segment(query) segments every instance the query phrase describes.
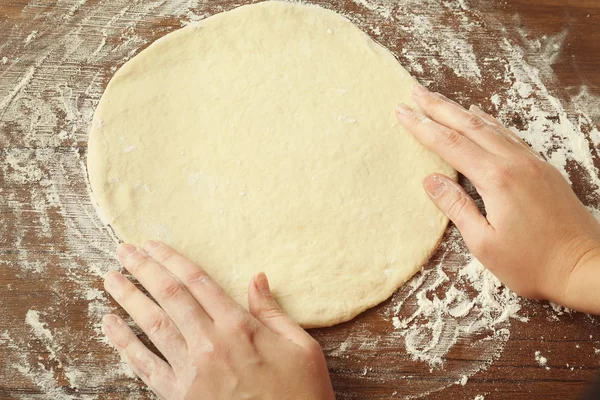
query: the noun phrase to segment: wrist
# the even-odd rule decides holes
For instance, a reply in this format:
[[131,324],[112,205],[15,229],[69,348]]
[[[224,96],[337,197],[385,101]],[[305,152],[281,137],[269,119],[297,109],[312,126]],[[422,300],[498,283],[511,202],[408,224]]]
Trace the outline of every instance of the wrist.
[[567,262],[563,262],[557,268],[558,273],[554,274],[553,281],[545,291],[545,298],[549,300],[577,311],[595,314],[600,314],[600,299],[597,295],[600,291],[600,241],[591,239],[580,243],[586,245],[580,247],[580,251],[567,258]]

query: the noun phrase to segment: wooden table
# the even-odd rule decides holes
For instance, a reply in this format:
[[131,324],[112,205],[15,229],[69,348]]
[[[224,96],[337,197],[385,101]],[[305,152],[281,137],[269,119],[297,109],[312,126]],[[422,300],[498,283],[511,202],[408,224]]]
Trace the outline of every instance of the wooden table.
[[[114,71],[146,45],[181,26],[181,21],[196,19],[248,2],[232,1],[36,0],[3,0],[0,11],[0,398],[137,399],[151,397],[141,383],[124,374],[112,349],[103,341],[99,326],[101,315],[118,308],[102,291],[101,275],[117,266],[113,256],[116,242],[109,229],[101,224],[91,204],[84,170],[88,127],[96,104]],[[543,88],[533,87],[534,92],[550,91],[581,131],[589,132],[598,127],[600,84],[600,2],[594,0],[562,1],[552,0],[462,1],[388,0],[317,0],[319,4],[345,14],[393,52],[412,73],[429,86],[467,104],[476,103],[497,112],[506,123],[524,131],[535,118],[527,118],[531,104],[521,111],[522,102],[511,102],[510,92],[530,89],[505,78],[524,66],[533,66],[531,79],[546,83]],[[407,292],[406,287],[388,301],[345,324],[312,332],[325,349],[338,399],[426,398],[431,399],[565,399],[578,398],[600,365],[600,319],[577,313],[568,313],[544,303],[521,300],[523,322],[513,319],[503,325],[505,331],[483,338],[471,335],[460,338],[445,355],[443,368],[410,359],[400,333],[391,323],[395,305]],[[444,270],[452,270],[465,263],[461,239],[454,228],[450,228],[442,247],[425,267],[426,276],[441,262]],[[581,165],[571,160],[566,163],[574,188],[587,206],[600,207],[600,195]],[[398,317],[406,317],[415,306],[415,296],[409,296]],[[600,168],[598,150],[590,140],[590,162]],[[473,72],[464,54],[475,54],[480,76]]]

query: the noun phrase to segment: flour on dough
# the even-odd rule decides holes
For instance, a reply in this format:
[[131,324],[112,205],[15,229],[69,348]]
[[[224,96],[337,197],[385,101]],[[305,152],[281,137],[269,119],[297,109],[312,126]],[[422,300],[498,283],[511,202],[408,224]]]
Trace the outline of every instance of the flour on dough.
[[420,182],[433,171],[455,177],[456,172],[397,125],[393,110],[400,101],[414,106],[408,93],[413,80],[392,55],[342,16],[319,7],[279,2],[267,2],[245,6],[211,17],[170,34],[148,47],[114,74],[96,111],[89,141],[88,170],[95,200],[120,239],[139,245],[151,238],[165,241],[202,266],[239,302],[245,305],[249,280],[258,272],[266,271],[275,295],[285,311],[304,327],[329,326],[349,319],[386,299],[427,261],[441,238],[448,221],[426,196]]

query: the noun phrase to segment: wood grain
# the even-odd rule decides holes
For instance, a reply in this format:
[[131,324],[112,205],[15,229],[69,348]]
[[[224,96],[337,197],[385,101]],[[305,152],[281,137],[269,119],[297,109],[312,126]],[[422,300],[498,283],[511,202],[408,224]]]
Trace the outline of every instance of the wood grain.
[[[85,282],[87,286],[102,290],[101,278],[90,272],[97,263],[104,269],[115,266],[117,262],[101,249],[113,246],[108,232],[99,239],[97,233],[81,230],[73,237],[72,221],[80,217],[77,210],[91,210],[83,173],[60,161],[64,159],[85,159],[87,133],[82,125],[64,139],[53,139],[59,133],[42,120],[27,133],[18,123],[0,118],[0,157],[3,163],[18,150],[28,152],[22,164],[34,159],[48,159],[48,165],[39,167],[41,176],[52,177],[56,168],[62,168],[66,178],[57,184],[61,195],[61,206],[48,206],[49,235],[39,235],[39,211],[36,207],[35,189],[44,190],[44,180],[21,183],[9,178],[10,169],[0,170],[0,347],[0,399],[25,398],[54,398],[51,392],[7,365],[20,362],[16,354],[23,355],[31,365],[42,364],[56,379],[59,389],[77,399],[88,395],[103,399],[146,398],[151,396],[141,383],[122,376],[96,387],[89,376],[90,383],[73,388],[63,371],[70,360],[99,365],[98,375],[118,361],[111,349],[89,336],[92,329],[87,298],[75,294],[80,288],[76,282]],[[390,300],[345,324],[310,332],[324,345],[334,386],[339,399],[383,399],[422,394],[425,387],[449,387],[421,396],[428,399],[471,399],[484,394],[486,399],[575,399],[584,391],[600,365],[600,357],[594,351],[600,347],[599,319],[578,313],[565,314],[555,319],[544,302],[526,302],[525,311],[529,322],[511,322],[510,337],[499,358],[470,378],[465,386],[455,384],[456,378],[445,373],[473,362],[472,342],[460,340],[448,355],[445,368],[430,370],[428,364],[410,361],[401,341],[392,345],[358,348],[341,356],[335,354],[335,348],[356,331],[369,332],[375,337],[391,331],[388,312],[394,300]],[[566,100],[585,86],[592,95],[600,96],[600,2],[592,0],[566,2],[557,0],[509,0],[500,5],[495,2],[471,1],[472,8],[491,15],[506,29],[505,35],[518,44],[533,38],[553,37],[565,31],[564,43],[552,66],[556,79],[555,96]],[[16,58],[27,49],[22,38],[44,23],[44,12],[68,14],[72,7],[66,2],[47,1],[33,2],[7,0],[0,4],[0,60],[5,53]],[[2,332],[22,324],[31,308],[50,310],[53,319],[45,322],[57,341],[56,349],[28,331],[20,331],[29,338],[24,341],[2,341]],[[425,72],[419,77],[434,89],[487,106],[494,87],[472,87],[463,79],[434,79]],[[113,72],[111,68],[120,66],[125,60],[102,63],[73,61],[69,57],[49,61],[58,70],[100,81],[104,88]],[[180,18],[149,17],[132,29],[148,43],[180,27]],[[348,0],[324,1],[316,3],[376,24],[384,32],[399,32],[391,21],[372,20],[368,9]],[[0,101],[23,75],[23,70],[0,64]],[[90,0],[74,12],[72,19],[78,23],[91,16],[85,23],[97,24],[104,16],[94,17],[90,12],[100,0]],[[494,49],[501,36],[478,36],[476,50],[484,56],[494,54]],[[382,43],[394,51],[405,65],[411,63],[400,52],[404,38],[383,35]],[[29,91],[43,97],[55,80],[50,69]],[[211,14],[240,4],[225,0],[202,6],[200,11]],[[22,269],[23,259],[44,264],[44,273],[35,275]],[[573,166],[574,188],[583,197],[583,179]],[[539,350],[548,358],[548,368],[541,367],[533,356]],[[79,241],[89,254],[83,257],[73,250],[73,241]],[[80,105],[93,95],[82,90],[76,93]],[[582,199],[589,205],[600,206],[600,199],[593,196]],[[459,241],[455,229],[446,236],[446,241]],[[438,252],[426,268],[442,260],[443,252]],[[22,239],[17,247],[11,238],[23,231]],[[63,268],[75,260],[79,268]],[[521,123],[516,109],[513,125]],[[443,262],[458,263],[457,258],[449,258]],[[453,21],[449,21],[443,29],[452,29]],[[519,30],[527,32],[526,36],[517,34]],[[61,331],[70,334],[61,339]],[[148,44],[140,44],[137,52]],[[596,153],[596,167],[600,164]]]

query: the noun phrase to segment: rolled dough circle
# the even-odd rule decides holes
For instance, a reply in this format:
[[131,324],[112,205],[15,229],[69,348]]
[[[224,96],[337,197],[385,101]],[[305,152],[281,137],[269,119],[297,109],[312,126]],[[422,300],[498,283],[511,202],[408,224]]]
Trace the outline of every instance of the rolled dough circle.
[[139,245],[150,239],[163,240],[202,266],[240,303],[246,304],[248,282],[259,271],[267,272],[274,295],[287,313],[304,327],[321,327],[343,322],[386,299],[425,264],[443,235],[447,220],[428,198],[421,186],[423,178],[434,171],[454,177],[456,172],[397,125],[393,110],[400,101],[414,106],[408,92],[413,80],[392,55],[342,16],[320,7],[278,2],[265,2],[218,14],[163,37],[124,65],[111,80],[96,110],[89,139],[88,170],[94,198],[104,218],[122,240]]

